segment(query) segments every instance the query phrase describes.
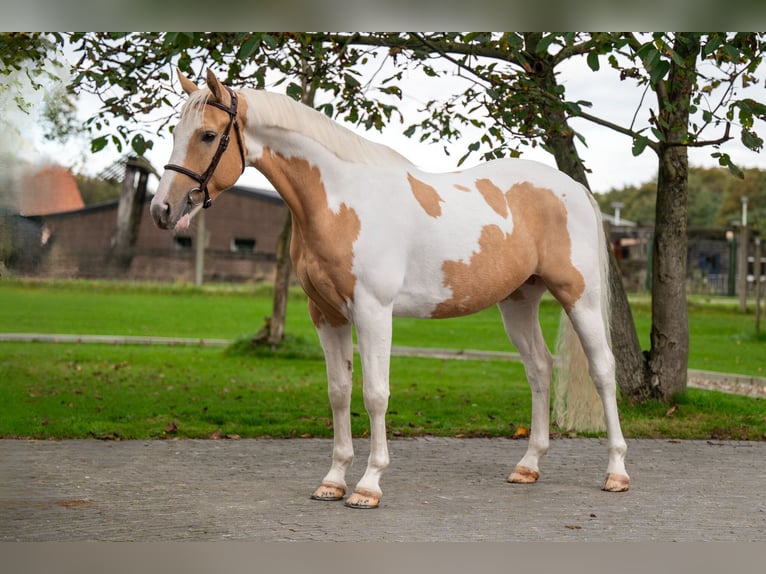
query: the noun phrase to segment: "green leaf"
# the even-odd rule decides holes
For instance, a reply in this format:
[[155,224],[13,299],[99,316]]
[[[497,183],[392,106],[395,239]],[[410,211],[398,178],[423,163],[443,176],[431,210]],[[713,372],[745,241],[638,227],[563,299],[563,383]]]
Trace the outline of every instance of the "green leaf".
[[598,56],[598,53],[595,51],[591,51],[587,57],[587,62],[592,71],[599,71],[600,67]]
[[717,35],[711,35],[708,41],[703,48],[703,57],[708,57],[717,50],[721,43],[721,38]]
[[91,141],[91,152],[96,153],[100,151],[105,148],[108,143],[108,139],[107,136],[100,136]]
[[633,156],[638,156],[642,154],[649,142],[648,138],[640,135],[636,135],[633,140],[632,152]]
[[145,140],[142,134],[136,134],[131,141],[131,148],[135,151],[137,155],[142,156],[145,152],[147,148]]
[[293,99],[300,100],[303,94],[303,90],[302,86],[294,82],[290,82],[286,88],[286,94]]
[[652,84],[656,84],[663,79],[670,69],[670,64],[665,60],[660,59],[651,67],[650,72],[650,80]]
[[361,85],[359,81],[352,75],[348,73],[347,72],[344,76],[345,83],[347,87],[354,88],[358,87]]
[[256,36],[257,37],[252,37],[243,43],[237,55],[237,58],[246,60],[256,53],[261,43],[261,38]]
[[556,40],[557,35],[552,33],[542,37],[538,43],[535,50],[537,54],[542,54],[546,53],[548,49],[552,42]]
[[730,156],[725,153],[716,152],[711,154],[711,157],[718,158],[719,165],[723,166],[728,168],[731,173],[741,179],[744,179],[744,172],[735,164],[731,160]]
[[270,49],[274,49],[278,47],[279,43],[277,39],[270,35],[265,33],[261,35],[261,39],[266,46]]
[[749,149],[756,152],[759,152],[763,146],[764,141],[756,133],[746,129],[743,129],[741,133],[741,140],[744,145]]

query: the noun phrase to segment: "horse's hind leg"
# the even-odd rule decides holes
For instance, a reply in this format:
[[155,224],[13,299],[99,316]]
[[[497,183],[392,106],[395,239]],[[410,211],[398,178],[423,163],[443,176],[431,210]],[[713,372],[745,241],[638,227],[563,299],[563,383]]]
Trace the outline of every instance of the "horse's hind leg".
[[316,500],[339,500],[344,497],[346,490],[345,473],[352,463],[354,455],[350,421],[350,406],[352,382],[353,353],[352,330],[350,323],[337,326],[332,326],[320,318],[318,310],[314,308],[311,315],[316,318],[316,327],[325,356],[328,382],[328,393],[333,415],[333,451],[331,468],[311,497]]
[[532,392],[532,420],[528,448],[525,454],[508,477],[508,481],[514,483],[535,483],[539,476],[538,462],[541,457],[547,453],[549,446],[549,411],[550,389],[553,361],[542,335],[538,317],[539,301],[546,289],[542,281],[536,277],[531,279],[506,299],[498,303],[507,335],[519,351],[523,361],[527,378]]
[[616,397],[615,361],[606,336],[606,328],[603,323],[600,301],[592,301],[584,296],[568,314],[588,359],[589,371],[603,405],[607,430],[609,457],[606,478],[602,486],[603,490],[615,492],[628,491],[630,481],[625,466],[625,458],[627,447],[621,430]]

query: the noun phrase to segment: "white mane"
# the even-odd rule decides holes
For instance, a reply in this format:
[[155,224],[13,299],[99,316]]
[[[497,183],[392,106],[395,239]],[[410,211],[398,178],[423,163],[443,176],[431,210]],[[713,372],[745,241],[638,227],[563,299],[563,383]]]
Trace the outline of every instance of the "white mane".
[[333,121],[324,114],[296,101],[285,95],[269,92],[262,90],[247,89],[240,91],[248,100],[248,120],[260,125],[275,127],[299,133],[315,141],[332,152],[342,160],[357,163],[376,165],[383,163],[392,163],[409,167],[413,165],[409,160],[391,148],[371,141],[357,135],[343,126]]

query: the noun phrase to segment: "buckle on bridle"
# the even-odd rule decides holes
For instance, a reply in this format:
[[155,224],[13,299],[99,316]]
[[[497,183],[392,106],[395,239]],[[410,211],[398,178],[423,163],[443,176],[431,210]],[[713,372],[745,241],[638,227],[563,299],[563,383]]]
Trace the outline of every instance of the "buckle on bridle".
[[207,188],[203,189],[200,187],[196,187],[188,192],[187,197],[187,201],[193,208],[201,204],[203,209],[207,209],[211,206],[212,202],[207,192]]

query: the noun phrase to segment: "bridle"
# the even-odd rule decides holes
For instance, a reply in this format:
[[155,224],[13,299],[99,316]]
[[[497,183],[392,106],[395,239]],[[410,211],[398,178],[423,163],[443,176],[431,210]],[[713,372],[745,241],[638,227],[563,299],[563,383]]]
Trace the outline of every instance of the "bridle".
[[[229,86],[224,86],[231,96],[231,106],[226,106],[219,102],[209,101],[205,103],[229,113],[229,121],[219,142],[218,147],[207,169],[201,175],[180,165],[170,164],[165,165],[163,169],[176,171],[198,181],[199,185],[188,192],[188,202],[193,206],[201,204],[206,209],[212,204],[207,187],[210,180],[223,154],[229,145],[231,129],[233,125],[236,136],[242,163],[242,173],[246,167],[245,160],[245,154],[242,139],[238,122],[236,121],[237,115],[238,99],[236,94]],[[200,201],[200,193],[204,195]]]

